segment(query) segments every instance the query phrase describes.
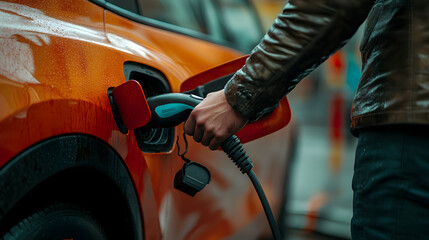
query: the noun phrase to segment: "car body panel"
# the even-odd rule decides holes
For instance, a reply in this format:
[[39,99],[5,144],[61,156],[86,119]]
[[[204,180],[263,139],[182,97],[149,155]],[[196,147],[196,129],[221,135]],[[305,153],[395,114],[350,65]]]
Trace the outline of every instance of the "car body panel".
[[[198,73],[240,56],[237,51],[205,41],[138,23],[110,12],[97,5],[87,1],[29,1],[0,2],[0,55],[3,62],[0,67],[0,170],[7,166],[8,161],[34,144],[53,137],[74,133],[91,135],[104,141],[114,148],[126,164],[134,183],[141,204],[146,239],[218,239],[230,236],[255,238],[268,229],[259,201],[248,180],[222,152],[209,150],[190,140],[187,157],[207,166],[211,170],[212,182],[193,198],[173,189],[174,176],[184,163],[178,155],[175,147],[166,153],[148,154],[141,152],[132,131],[127,135],[120,133],[113,119],[107,95],[107,88],[117,86],[126,81],[123,68],[124,62],[135,62],[159,70],[168,79],[172,92],[179,92],[182,82]],[[284,173],[278,169],[283,169],[287,158],[287,127],[275,133],[245,145],[255,164],[255,170],[275,211],[279,209]],[[182,136],[183,125],[176,126],[176,136]]]

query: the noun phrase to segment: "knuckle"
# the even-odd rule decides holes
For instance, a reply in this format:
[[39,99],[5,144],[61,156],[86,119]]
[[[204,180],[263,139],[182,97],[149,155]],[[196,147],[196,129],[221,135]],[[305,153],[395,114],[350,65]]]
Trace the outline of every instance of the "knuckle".
[[195,125],[199,128],[200,128],[204,127],[205,123],[205,122],[200,119],[199,119],[195,121]]
[[198,116],[199,112],[200,111],[196,108],[194,108],[191,112],[189,116],[189,118],[191,118],[195,120]]
[[205,132],[208,134],[213,135],[215,134],[215,129],[214,128],[210,126],[206,126],[205,128]]
[[191,127],[187,124],[185,124],[184,128],[184,132],[189,135],[191,135],[192,131],[191,132]]
[[221,138],[225,137],[226,134],[225,131],[219,130],[221,131],[218,131],[214,132],[214,137],[217,139],[223,139]]
[[200,114],[201,110],[199,106],[198,105],[191,111],[191,115],[196,116],[198,116]]

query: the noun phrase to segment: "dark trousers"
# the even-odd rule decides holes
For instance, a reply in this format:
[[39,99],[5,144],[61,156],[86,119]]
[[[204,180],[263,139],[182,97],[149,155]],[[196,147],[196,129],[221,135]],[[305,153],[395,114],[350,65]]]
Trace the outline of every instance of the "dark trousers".
[[418,125],[395,125],[378,128],[371,128],[360,131],[358,144],[356,152],[355,167],[352,186],[354,191],[353,216],[351,223],[352,240],[373,240],[382,239],[391,240],[400,239],[408,240],[429,239],[429,127]]

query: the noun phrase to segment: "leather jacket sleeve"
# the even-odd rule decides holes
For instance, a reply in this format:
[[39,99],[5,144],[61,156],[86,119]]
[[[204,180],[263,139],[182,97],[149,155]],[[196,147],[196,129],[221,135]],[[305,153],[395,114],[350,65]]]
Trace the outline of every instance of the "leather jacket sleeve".
[[278,16],[269,31],[252,51],[244,66],[234,74],[225,87],[226,98],[230,105],[240,114],[247,119],[254,120],[275,108],[280,100],[295,87],[297,83],[348,41],[365,19],[374,4],[374,0],[360,0],[356,1],[344,0],[290,0],[283,10]]

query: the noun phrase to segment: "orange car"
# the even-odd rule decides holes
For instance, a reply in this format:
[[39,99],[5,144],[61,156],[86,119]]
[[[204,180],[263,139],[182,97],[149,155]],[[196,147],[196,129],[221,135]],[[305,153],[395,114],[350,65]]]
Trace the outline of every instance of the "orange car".
[[[222,34],[219,25],[198,19],[209,14],[195,14],[194,21],[179,12],[185,3],[195,2],[193,7],[202,5],[196,1],[171,1],[170,6],[178,16],[167,14],[161,6],[165,1],[48,0],[44,1],[0,1],[0,235],[7,239],[222,239],[228,237],[243,239],[258,238],[269,230],[260,202],[247,177],[241,174],[221,151],[213,151],[189,140],[187,158],[205,165],[210,170],[212,179],[206,188],[192,197],[173,188],[174,174],[182,168],[183,161],[178,155],[175,138],[182,135],[183,124],[173,128],[151,129],[139,129],[123,134],[115,123],[107,95],[107,88],[118,86],[130,79],[138,80],[147,96],[194,89],[200,93],[221,89],[228,76],[244,63],[240,60],[220,65],[242,56]],[[290,117],[287,100],[283,100],[277,110],[262,121],[240,132],[243,141],[250,141],[245,146],[254,163],[255,169],[275,213],[279,213],[282,205],[286,173],[291,144],[291,132],[285,126]],[[267,127],[280,130],[272,134],[259,138],[268,133]],[[183,150],[185,142],[181,138],[179,143]],[[200,13],[198,9],[190,8],[192,13]]]

